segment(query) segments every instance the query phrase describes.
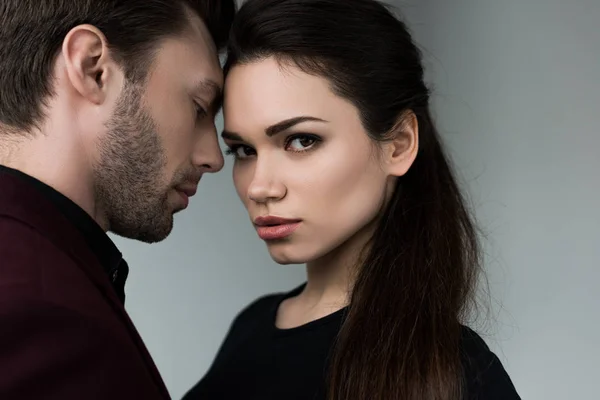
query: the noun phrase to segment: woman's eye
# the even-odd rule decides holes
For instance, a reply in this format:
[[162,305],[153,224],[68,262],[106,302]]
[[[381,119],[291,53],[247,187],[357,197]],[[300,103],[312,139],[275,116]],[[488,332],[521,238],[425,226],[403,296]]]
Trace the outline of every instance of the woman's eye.
[[298,135],[290,137],[287,143],[286,148],[290,150],[299,152],[304,151],[313,146],[319,139],[315,137],[310,135]]
[[236,149],[235,153],[236,157],[240,158],[244,158],[249,156],[251,154],[248,154],[247,150],[244,146],[240,146]]
[[[321,140],[318,136],[307,134],[298,134],[289,136],[285,143],[285,150],[298,153],[307,152],[317,147],[315,147]],[[239,144],[233,144],[224,152],[228,155],[232,155],[237,160],[242,160],[256,155],[257,154],[255,149],[247,145]]]
[[226,150],[226,154],[228,155],[232,155],[237,159],[244,159],[253,155],[254,155],[254,150],[247,146],[241,145],[235,145]]

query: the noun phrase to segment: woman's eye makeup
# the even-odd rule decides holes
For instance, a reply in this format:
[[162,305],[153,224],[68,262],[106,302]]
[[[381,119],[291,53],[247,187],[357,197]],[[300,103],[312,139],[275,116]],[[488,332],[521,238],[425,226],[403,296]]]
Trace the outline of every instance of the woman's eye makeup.
[[251,153],[255,151],[250,147],[250,146],[238,144],[229,145],[225,152],[227,155],[231,155],[235,157],[237,159],[244,159],[253,155],[255,155]]
[[[322,140],[319,136],[313,134],[297,133],[287,136],[284,142],[284,150],[296,153],[305,153],[315,149]],[[242,144],[231,144],[225,152],[228,155],[233,155],[236,159],[241,160],[256,155],[256,151],[250,146]]]
[[286,140],[285,144],[286,146],[286,150],[297,152],[304,152],[309,150],[316,146],[322,140],[318,136],[311,134],[295,134],[289,136]]

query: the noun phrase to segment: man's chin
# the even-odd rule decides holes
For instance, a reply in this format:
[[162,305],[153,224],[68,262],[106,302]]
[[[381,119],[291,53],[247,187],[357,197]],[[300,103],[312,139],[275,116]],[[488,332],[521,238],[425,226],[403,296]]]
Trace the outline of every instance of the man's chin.
[[128,229],[119,229],[111,230],[113,233],[122,237],[151,244],[160,242],[164,240],[169,236],[173,229],[173,218],[170,214],[169,222],[165,221],[162,225],[132,227]]
[[173,215],[178,213],[186,209],[184,208],[186,207],[178,207],[174,209],[172,213],[173,213]]

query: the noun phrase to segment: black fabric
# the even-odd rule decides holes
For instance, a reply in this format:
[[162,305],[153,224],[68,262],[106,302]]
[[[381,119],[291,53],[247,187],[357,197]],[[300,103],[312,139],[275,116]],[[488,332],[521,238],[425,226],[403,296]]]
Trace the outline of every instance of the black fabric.
[[[183,400],[232,400],[236,399],[253,400],[325,400],[325,380],[329,354],[343,320],[345,309],[299,327],[285,330],[278,329],[275,325],[276,313],[281,302],[300,293],[304,285],[289,293],[268,296],[258,300],[249,306],[237,316],[209,371],[201,381],[184,396]],[[521,400],[499,359],[490,350],[481,337],[469,328],[463,327],[462,349],[467,394],[465,400]]]
[[0,173],[7,173],[20,178],[27,182],[37,189],[57,207],[77,228],[80,231],[88,245],[100,262],[108,276],[119,298],[124,304],[125,298],[125,294],[124,290],[126,281],[129,273],[129,268],[121,253],[114,243],[106,233],[88,213],[71,200],[53,188],[33,177],[15,169],[0,165]]

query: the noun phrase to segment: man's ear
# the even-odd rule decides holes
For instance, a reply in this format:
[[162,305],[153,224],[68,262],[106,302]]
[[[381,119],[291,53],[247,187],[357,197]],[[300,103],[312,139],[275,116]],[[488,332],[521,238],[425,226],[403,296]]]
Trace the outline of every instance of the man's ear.
[[418,120],[412,109],[400,115],[392,131],[388,133],[389,141],[384,144],[384,152],[386,169],[390,176],[403,176],[409,170],[417,156],[419,147],[419,131]]
[[110,55],[107,40],[103,33],[92,25],[85,24],[76,26],[66,36],[63,42],[62,51],[68,78],[73,88],[83,97],[95,104],[102,104],[107,94],[107,81],[113,78],[116,66]]

